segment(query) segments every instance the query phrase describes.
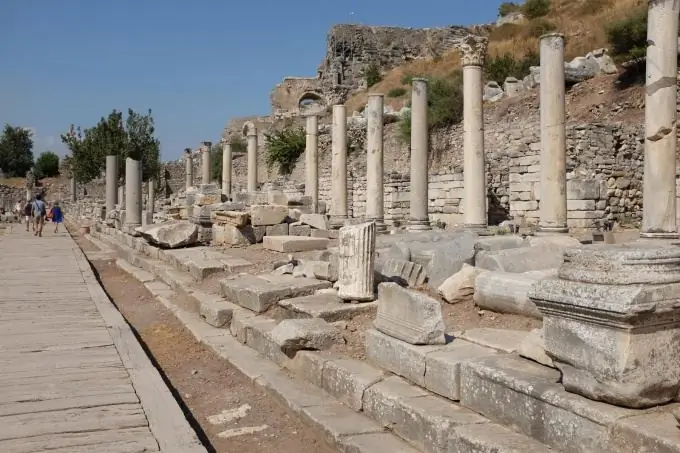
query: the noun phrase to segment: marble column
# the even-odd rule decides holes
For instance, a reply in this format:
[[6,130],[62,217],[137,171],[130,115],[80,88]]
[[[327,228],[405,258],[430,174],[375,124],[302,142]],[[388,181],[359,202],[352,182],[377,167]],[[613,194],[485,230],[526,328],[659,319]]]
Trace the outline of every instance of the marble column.
[[211,150],[212,142],[202,142],[203,147],[201,151],[202,157],[202,162],[201,160],[202,168],[202,184],[205,185],[210,184],[211,180]]
[[121,209],[125,209],[125,186],[118,186],[117,191],[117,206]]
[[141,225],[142,221],[142,211],[141,170],[141,162],[130,158],[126,158],[125,205],[126,214],[125,217],[125,224],[132,227]]
[[346,107],[343,105],[333,105],[332,134],[332,174],[331,193],[332,197],[331,208],[331,222],[336,225],[341,224],[348,216],[347,183],[347,130]]
[[375,299],[375,279],[374,275],[375,257],[376,226],[374,222],[370,222],[341,228],[339,232],[338,251],[338,296],[344,300],[371,301]]
[[184,151],[185,157],[185,189],[187,190],[193,186],[193,158],[192,153],[190,148],[186,148]]
[[154,212],[155,196],[155,182],[153,179],[149,179],[148,184],[148,192],[147,207],[147,211],[151,216]]
[[71,179],[70,184],[71,182],[71,200],[72,202],[76,202],[77,200],[77,187],[76,180],[74,176],[72,176]]
[[306,138],[305,161],[305,169],[306,173],[305,184],[305,195],[312,197],[312,211],[318,214],[318,199],[319,195],[318,180],[318,117],[315,115],[310,115],[306,117]]
[[383,231],[387,228],[384,222],[384,176],[383,172],[384,162],[383,152],[384,148],[383,139],[383,120],[384,98],[383,94],[369,93],[366,110],[367,114],[367,157],[366,190],[366,219],[370,221],[375,221],[377,231]]
[[253,125],[247,132],[247,160],[248,164],[247,167],[248,171],[247,190],[249,192],[257,192],[258,171],[257,168],[257,151],[258,143],[257,130]]
[[114,155],[108,155],[106,158],[106,172],[105,176],[106,180],[106,209],[107,213],[115,209],[115,207],[118,201],[117,199],[118,191],[117,193],[118,173],[118,156]]
[[428,213],[428,138],[429,140],[427,101],[428,83],[426,79],[415,77],[412,81],[411,122],[411,144],[410,199],[410,219],[408,228],[415,231],[431,229]]
[[546,234],[558,234],[567,233],[566,158],[565,101],[564,35],[556,33],[544,35],[540,39],[540,116],[541,138],[540,167],[540,183],[541,197],[539,207],[539,219],[538,232]]
[[678,14],[680,7],[677,0],[655,0],[648,3],[647,52],[645,102],[645,142],[643,192],[643,216],[641,237],[650,238],[678,238],[676,214],[676,168],[677,124],[676,100]]
[[222,167],[222,193],[227,199],[231,196],[232,176],[232,154],[231,141],[228,136],[223,142]]
[[463,122],[464,160],[464,221],[465,227],[476,230],[487,228],[487,189],[484,141],[483,94],[483,69],[488,43],[488,39],[484,37],[468,36],[461,46],[464,84],[464,118]]

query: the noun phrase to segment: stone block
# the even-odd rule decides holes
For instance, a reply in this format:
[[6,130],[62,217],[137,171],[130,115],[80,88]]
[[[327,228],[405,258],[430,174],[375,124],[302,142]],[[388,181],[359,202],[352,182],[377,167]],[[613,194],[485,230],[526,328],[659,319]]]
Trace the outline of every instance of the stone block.
[[543,316],[529,297],[529,293],[533,285],[540,280],[540,276],[528,275],[524,273],[518,273],[487,271],[481,271],[475,279],[474,300],[476,305],[482,308],[501,313],[518,314],[535,318],[540,320]]
[[380,272],[381,273],[383,281],[390,281],[403,286],[415,287],[423,285],[427,277],[427,275],[423,266],[409,261],[397,259],[388,259],[382,264]]
[[264,248],[275,251],[285,253],[300,252],[325,249],[328,246],[329,240],[324,238],[318,238],[291,236],[265,236],[263,240]]
[[446,302],[453,304],[465,301],[471,299],[475,293],[475,280],[478,274],[483,271],[475,267],[465,263],[461,269],[443,282],[438,289],[438,293],[443,297]]
[[284,223],[288,215],[288,208],[284,206],[270,205],[254,205],[250,207],[251,223],[254,226],[269,226]]
[[457,233],[441,241],[433,243],[430,249],[432,259],[426,264],[426,270],[428,277],[428,285],[432,290],[437,290],[445,280],[462,268],[464,264],[474,264],[475,255],[476,253],[475,244],[477,239],[475,235],[468,232]]
[[323,320],[318,318],[310,318],[308,319],[287,319],[283,320],[271,331],[270,335],[274,342],[280,346],[281,350],[290,356],[300,350],[326,350],[334,344],[344,344],[345,340],[339,331],[334,327]]
[[596,210],[596,200],[567,200],[567,207],[568,211],[592,211]]
[[320,406],[303,407],[299,412],[303,422],[317,430],[328,444],[339,451],[344,452],[342,448],[346,438],[353,436],[362,437],[367,434],[375,434],[383,432],[383,428],[367,417],[357,413],[343,404],[339,403],[331,403]]
[[312,214],[301,214],[300,219],[299,218],[300,223],[308,225],[313,228],[321,230],[329,230],[329,225],[328,220],[326,216],[322,214],[310,213]]
[[480,251],[492,251],[512,249],[525,246],[523,238],[521,236],[511,235],[480,237],[475,240],[475,250]]
[[442,344],[446,343],[445,334],[445,328],[441,311],[441,306],[438,301],[420,293],[403,288],[394,283],[381,283],[379,287],[378,307],[377,316],[374,324],[376,329],[384,333],[414,345],[421,344]]
[[680,432],[677,421],[670,412],[659,412],[622,419],[616,422],[611,429],[609,451],[616,452],[629,452],[680,453]]
[[289,224],[289,236],[310,236],[311,228],[309,225],[304,225],[299,222]]
[[225,223],[233,225],[237,227],[243,227],[249,224],[250,220],[250,213],[242,211],[216,211],[211,213],[211,218],[214,223]]
[[476,328],[466,330],[457,337],[463,339],[469,342],[500,351],[508,353],[515,353],[528,334],[526,331],[507,329],[487,328]]
[[483,424],[473,424],[457,427],[453,432],[450,438],[450,447],[449,451],[459,453],[553,453],[555,451],[529,437],[510,430],[500,425],[491,423],[485,423]]
[[356,411],[362,410],[364,392],[370,387],[384,378],[384,372],[371,366],[364,362],[351,359],[334,359],[326,362],[323,369],[323,389],[327,391],[332,396]]
[[325,238],[329,239],[330,238],[330,234],[329,230],[328,230],[311,229],[310,234],[311,237],[318,238]]
[[545,344],[542,327],[541,329],[534,329],[524,338],[517,351],[520,356],[534,361],[542,365],[550,367],[554,367],[553,360],[545,353]]
[[583,180],[573,179],[567,181],[566,191],[568,200],[594,200],[600,198],[600,182],[597,180]]
[[275,225],[266,226],[265,233],[266,236],[287,236],[289,232],[289,227],[287,223],[283,223]]
[[170,222],[166,223],[159,223],[138,227],[135,231],[139,233],[146,240],[150,243],[157,245],[164,248],[175,248],[184,247],[195,244],[198,239],[198,228],[196,224],[185,222]]
[[562,262],[562,255],[567,247],[556,244],[545,244],[537,246],[486,252],[486,251],[478,253],[474,263],[480,269],[503,272],[517,273],[521,273],[529,271],[550,269],[559,267]]
[[386,433],[374,433],[355,436],[343,437],[343,453],[375,453],[379,452],[400,453],[420,453],[405,443],[399,440],[397,436]]
[[338,295],[345,300],[368,301],[374,300],[375,287],[375,277],[374,273],[375,263],[376,225],[373,221],[344,227],[340,229],[338,251]]
[[314,295],[282,300],[278,302],[279,306],[285,308],[291,318],[304,318],[311,317],[324,319],[329,322],[333,322],[343,320],[348,320],[358,315],[365,314],[374,314],[377,309],[377,302],[373,302],[360,304],[347,304],[335,294],[319,293]]
[[252,237],[254,241],[254,243],[262,243],[264,237],[266,233],[266,226],[262,225],[258,226],[254,226],[248,227],[245,228],[250,232],[252,232]]
[[221,328],[229,325],[231,321],[233,313],[234,305],[222,300],[216,296],[213,300],[202,300],[199,306],[199,312],[202,319],[211,326]]
[[224,223],[226,224],[212,224],[212,240],[213,244],[218,245],[247,246],[256,242],[252,227],[248,226],[240,228],[234,225]]
[[330,360],[327,356],[321,353],[313,351],[303,351],[298,352],[288,365],[289,369],[291,370],[306,381],[321,389],[323,385],[323,370],[327,361]]
[[447,401],[430,395],[421,389],[406,382],[398,377],[390,377],[366,390],[364,397],[364,412],[383,426],[389,426],[392,431],[422,451],[430,453],[448,453],[449,433],[458,426],[488,422],[485,418],[469,410]]

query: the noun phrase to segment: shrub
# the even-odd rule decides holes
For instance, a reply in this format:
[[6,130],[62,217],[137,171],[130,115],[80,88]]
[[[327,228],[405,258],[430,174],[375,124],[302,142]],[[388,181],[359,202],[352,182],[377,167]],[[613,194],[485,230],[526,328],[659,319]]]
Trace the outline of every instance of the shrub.
[[[428,125],[430,131],[439,129],[461,122],[463,115],[463,86],[462,73],[456,70],[452,75],[446,78],[430,78],[428,92]],[[411,116],[409,111],[400,120],[399,128],[402,141],[406,142],[410,142],[411,124]]]
[[46,151],[41,153],[35,163],[36,176],[39,178],[46,177],[51,177],[55,176],[59,174],[59,157],[54,153],[50,151]]
[[371,87],[378,83],[382,80],[382,77],[379,66],[374,62],[371,62],[368,66],[364,71],[363,75],[366,81],[367,87]]
[[531,66],[540,66],[540,57],[537,52],[531,51],[519,60],[514,58],[512,54],[507,53],[501,56],[493,58],[487,58],[484,69],[487,80],[492,80],[501,84],[505,81],[507,77],[514,77],[520,79],[527,75]]
[[305,131],[300,127],[295,128],[291,127],[287,127],[269,134],[265,134],[265,138],[267,150],[266,161],[268,168],[272,168],[276,166],[281,174],[287,175],[291,173],[300,155],[304,153],[306,145],[306,138]]
[[645,56],[647,44],[647,7],[633,11],[628,17],[612,23],[606,30],[607,37],[610,44],[612,56],[627,59],[635,59]]
[[527,31],[528,37],[536,38],[556,30],[556,25],[549,21],[544,19],[533,19],[529,24]]
[[393,98],[397,98],[403,96],[407,93],[407,90],[403,87],[399,87],[388,90],[387,97]]
[[520,10],[520,6],[517,4],[513,2],[503,2],[499,7],[499,17],[504,17],[513,12]]
[[525,16],[530,19],[533,19],[545,16],[550,12],[551,5],[549,0],[526,0],[522,7],[522,11]]
[[405,74],[401,77],[400,81],[402,85],[411,85],[414,75],[410,74]]

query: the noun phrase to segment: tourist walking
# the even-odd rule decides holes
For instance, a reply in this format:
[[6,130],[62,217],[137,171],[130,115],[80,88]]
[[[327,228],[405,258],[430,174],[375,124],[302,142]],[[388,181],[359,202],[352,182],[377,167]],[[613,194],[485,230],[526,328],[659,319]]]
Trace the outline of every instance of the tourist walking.
[[58,229],[59,225],[63,222],[63,214],[58,202],[56,201],[55,201],[51,209],[51,219],[55,226],[54,232],[58,234]]
[[46,213],[46,207],[45,203],[42,199],[42,195],[38,194],[33,204],[33,208],[32,213],[35,227],[35,231],[34,235],[41,237],[45,219]]
[[32,221],[33,211],[33,204],[32,200],[28,200],[24,206],[23,211],[24,211],[26,230],[28,233],[29,229],[29,223],[33,232],[34,230],[35,232],[35,225]]

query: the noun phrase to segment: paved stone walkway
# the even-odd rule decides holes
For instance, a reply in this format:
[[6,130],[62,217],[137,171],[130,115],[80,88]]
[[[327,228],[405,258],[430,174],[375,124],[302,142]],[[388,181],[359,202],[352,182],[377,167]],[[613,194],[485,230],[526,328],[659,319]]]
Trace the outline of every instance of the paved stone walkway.
[[160,452],[205,453],[172,395],[120,314],[109,300],[93,274],[82,252],[66,232],[55,235],[48,226],[40,239],[14,223],[12,232],[0,237],[0,453],[31,453],[35,452],[66,453],[90,452],[105,453]]

